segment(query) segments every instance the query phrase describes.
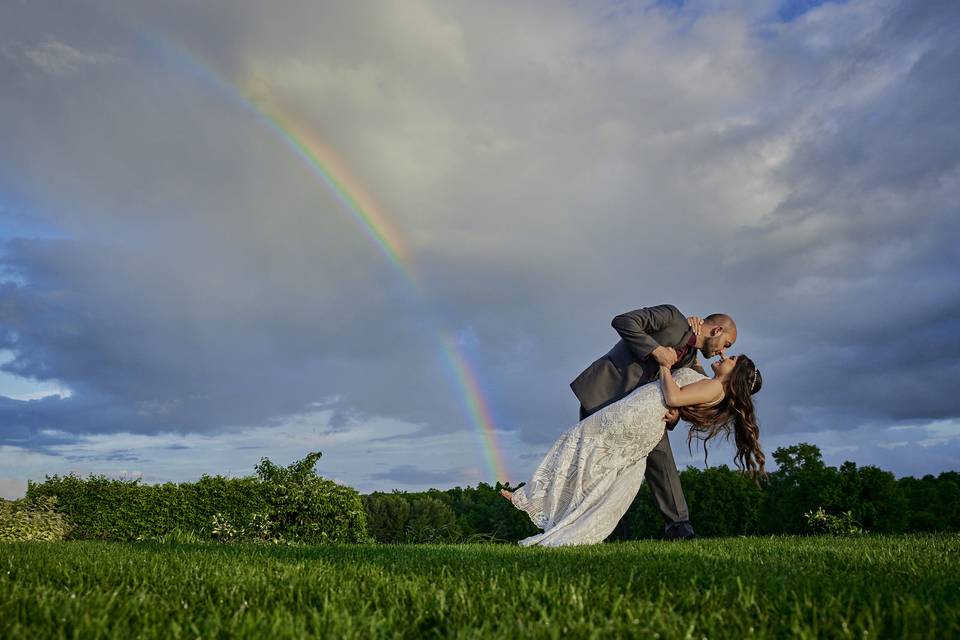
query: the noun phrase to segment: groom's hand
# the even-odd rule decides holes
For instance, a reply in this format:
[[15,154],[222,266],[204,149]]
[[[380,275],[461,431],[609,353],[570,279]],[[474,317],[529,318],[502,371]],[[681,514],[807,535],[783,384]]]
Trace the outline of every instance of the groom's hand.
[[676,350],[670,347],[658,346],[651,353],[655,360],[662,366],[670,368],[678,361]]

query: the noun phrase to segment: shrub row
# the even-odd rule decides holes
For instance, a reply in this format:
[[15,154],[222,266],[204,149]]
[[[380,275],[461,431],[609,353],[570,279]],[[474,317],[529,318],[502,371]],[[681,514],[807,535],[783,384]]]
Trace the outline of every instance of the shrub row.
[[286,467],[277,466],[266,457],[256,466],[256,477],[232,478],[205,475],[195,483],[148,485],[137,480],[121,480],[92,475],[85,479],[75,476],[48,476],[43,483],[29,483],[26,499],[32,501],[54,496],[57,500],[57,510],[68,518],[73,527],[69,537],[77,539],[129,540],[155,538],[177,534],[225,540],[247,539],[311,543],[367,541],[366,516],[360,495],[354,490],[318,476],[313,468],[321,455],[318,451]]

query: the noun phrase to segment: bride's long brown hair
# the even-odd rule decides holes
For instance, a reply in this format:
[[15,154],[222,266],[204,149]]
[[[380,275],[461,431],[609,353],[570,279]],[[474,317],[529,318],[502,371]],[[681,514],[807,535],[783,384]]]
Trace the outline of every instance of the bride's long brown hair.
[[761,476],[766,477],[765,458],[759,444],[759,430],[752,398],[762,387],[762,376],[751,359],[740,354],[733,369],[724,384],[725,390],[723,399],[715,405],[695,405],[679,408],[680,417],[691,425],[688,435],[688,449],[694,437],[703,441],[706,461],[706,442],[722,432],[728,440],[733,431],[737,453],[734,460],[737,467],[750,473],[756,482]]

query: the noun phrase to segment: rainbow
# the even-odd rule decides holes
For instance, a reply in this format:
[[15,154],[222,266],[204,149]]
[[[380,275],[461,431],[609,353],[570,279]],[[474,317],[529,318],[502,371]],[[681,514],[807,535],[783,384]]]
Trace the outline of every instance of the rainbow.
[[465,408],[475,430],[479,435],[489,469],[494,474],[494,478],[505,482],[509,477],[502,450],[497,439],[495,424],[476,377],[469,365],[463,351],[450,335],[442,332],[437,335],[441,352],[452,373],[462,396]]
[[[215,87],[237,104],[252,114],[285,146],[293,153],[336,199],[362,232],[415,291],[423,295],[408,249],[375,200],[349,171],[333,150],[296,119],[281,109],[261,85],[250,91],[242,91],[185,47],[150,36],[146,42],[150,49],[164,60],[184,69],[196,78]],[[469,422],[478,435],[492,479],[505,481],[510,477],[497,436],[496,426],[478,380],[464,350],[447,330],[437,325],[435,337],[440,357],[449,370]]]
[[390,262],[408,278],[416,282],[407,248],[402,243],[399,235],[370,195],[346,169],[344,164],[333,150],[305,127],[298,125],[292,117],[286,114],[261,89],[259,98],[250,98],[248,102],[265,126],[283,142],[331,192],[357,225]]

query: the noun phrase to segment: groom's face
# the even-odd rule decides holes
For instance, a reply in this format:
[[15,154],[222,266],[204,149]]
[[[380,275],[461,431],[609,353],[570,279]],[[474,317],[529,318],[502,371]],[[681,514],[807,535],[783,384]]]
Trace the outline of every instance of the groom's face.
[[726,330],[721,327],[711,327],[710,334],[706,339],[701,351],[702,355],[706,358],[711,358],[719,355],[721,356],[725,354],[726,349],[730,348],[736,341],[736,332]]

